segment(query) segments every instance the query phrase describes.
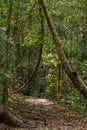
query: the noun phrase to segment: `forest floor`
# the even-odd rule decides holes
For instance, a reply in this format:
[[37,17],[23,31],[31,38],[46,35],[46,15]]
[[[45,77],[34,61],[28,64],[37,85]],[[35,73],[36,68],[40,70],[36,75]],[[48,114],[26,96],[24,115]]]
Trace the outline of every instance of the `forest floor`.
[[[10,96],[9,103],[10,101],[10,111],[19,119],[24,123],[28,124],[32,126],[37,126],[39,127],[31,130],[87,130],[87,115],[85,116],[81,115],[70,108],[67,107],[59,103],[59,104],[54,103],[48,100],[49,99],[44,99],[32,97],[26,96],[28,97],[24,97],[18,94],[12,94],[14,95]],[[25,129],[13,128],[12,128],[4,124],[0,124],[0,130],[23,130]]]

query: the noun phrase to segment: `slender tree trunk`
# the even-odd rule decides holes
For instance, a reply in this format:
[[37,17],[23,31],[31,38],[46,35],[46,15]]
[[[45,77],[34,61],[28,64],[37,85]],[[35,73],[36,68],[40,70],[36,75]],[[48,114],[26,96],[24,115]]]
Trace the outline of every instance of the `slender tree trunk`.
[[60,59],[58,63],[58,67],[57,74],[58,72],[57,77],[57,99],[59,100],[62,96],[62,65]]
[[[0,123],[4,123],[8,125],[13,127],[28,128],[28,129],[33,128],[37,128],[33,126],[30,126],[21,122],[14,116],[10,113],[8,105],[8,79],[5,75],[3,78],[2,86],[3,84],[2,97],[2,105],[0,105]],[[8,25],[6,32],[6,33],[9,39],[10,33],[10,24],[11,20],[12,8],[12,0],[9,0],[8,16],[8,17],[7,21]],[[5,66],[4,67],[6,75],[8,75],[9,65],[9,47],[11,47],[7,44],[6,43],[5,58]]]
[[28,90],[29,92],[28,86],[31,82],[35,75],[38,69],[40,63],[42,52],[43,45],[41,43],[40,49],[38,62],[35,68],[27,82],[20,88],[15,92],[20,92],[20,90],[23,94],[28,95]]
[[26,83],[20,88],[15,92],[18,92],[20,91],[24,94],[28,94],[29,92],[29,88],[28,87],[35,75],[39,67],[41,59],[43,46],[44,34],[44,25],[43,18],[43,14],[41,6],[40,7],[40,17],[41,29],[40,34],[41,32],[41,36],[39,42],[40,40],[40,45],[39,58],[36,66],[30,77]]
[[[2,98],[2,102],[4,107],[7,107],[8,99],[8,81],[7,77],[4,77],[3,80],[3,85]],[[10,25],[12,13],[12,0],[9,0],[9,5],[7,6],[9,6],[8,10],[8,14],[7,23],[8,24],[6,32],[7,36],[7,38],[9,38],[11,26],[10,28]],[[9,48],[10,48],[9,44],[6,43],[5,52],[5,66],[4,67],[6,74],[8,74],[9,66]]]
[[53,23],[53,21],[50,15],[46,5],[44,1],[45,0],[39,0],[41,3],[45,16],[49,27],[53,37],[53,40],[56,46],[59,57],[62,63],[63,68],[68,76],[71,80],[72,82],[79,91],[84,97],[85,98],[87,99],[87,87],[82,80],[78,74],[74,71],[72,69],[66,57],[62,48],[60,40],[59,40],[57,32]]

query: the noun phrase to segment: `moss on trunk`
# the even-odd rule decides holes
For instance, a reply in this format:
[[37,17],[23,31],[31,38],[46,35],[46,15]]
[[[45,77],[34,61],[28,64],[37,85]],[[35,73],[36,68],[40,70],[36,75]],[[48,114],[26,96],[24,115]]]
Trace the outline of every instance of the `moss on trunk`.
[[30,129],[33,128],[38,128],[34,126],[30,126],[21,122],[7,110],[6,109],[2,107],[0,110],[0,123],[4,123],[12,127],[26,128]]

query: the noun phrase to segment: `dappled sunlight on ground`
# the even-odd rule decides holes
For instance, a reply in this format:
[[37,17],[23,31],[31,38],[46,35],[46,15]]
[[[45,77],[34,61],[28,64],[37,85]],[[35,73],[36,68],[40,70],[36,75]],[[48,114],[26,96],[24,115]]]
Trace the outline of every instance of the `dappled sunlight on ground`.
[[47,99],[41,98],[35,98],[29,97],[31,98],[27,98],[26,97],[25,102],[37,105],[49,105],[47,106],[51,105],[55,104]]
[[[32,126],[38,126],[38,128],[32,129],[30,130],[87,130],[87,116],[85,116],[81,115],[70,108],[67,107],[61,104],[56,104],[51,101],[47,99],[31,97],[29,96],[25,97],[18,94],[12,94],[14,95],[10,95],[11,101],[12,99],[13,104],[9,105],[10,110],[13,115],[14,115],[24,123],[29,125]],[[25,129],[12,128],[4,124],[0,124],[0,130],[23,130]],[[25,130],[27,130],[26,128]]]

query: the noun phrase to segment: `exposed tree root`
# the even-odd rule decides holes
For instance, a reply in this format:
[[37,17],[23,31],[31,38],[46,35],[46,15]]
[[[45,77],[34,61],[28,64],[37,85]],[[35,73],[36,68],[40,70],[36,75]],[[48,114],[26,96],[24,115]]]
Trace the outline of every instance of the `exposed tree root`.
[[4,123],[12,127],[26,128],[30,129],[33,128],[38,128],[34,126],[30,126],[21,122],[8,111],[4,109],[1,109],[0,112],[0,123]]

